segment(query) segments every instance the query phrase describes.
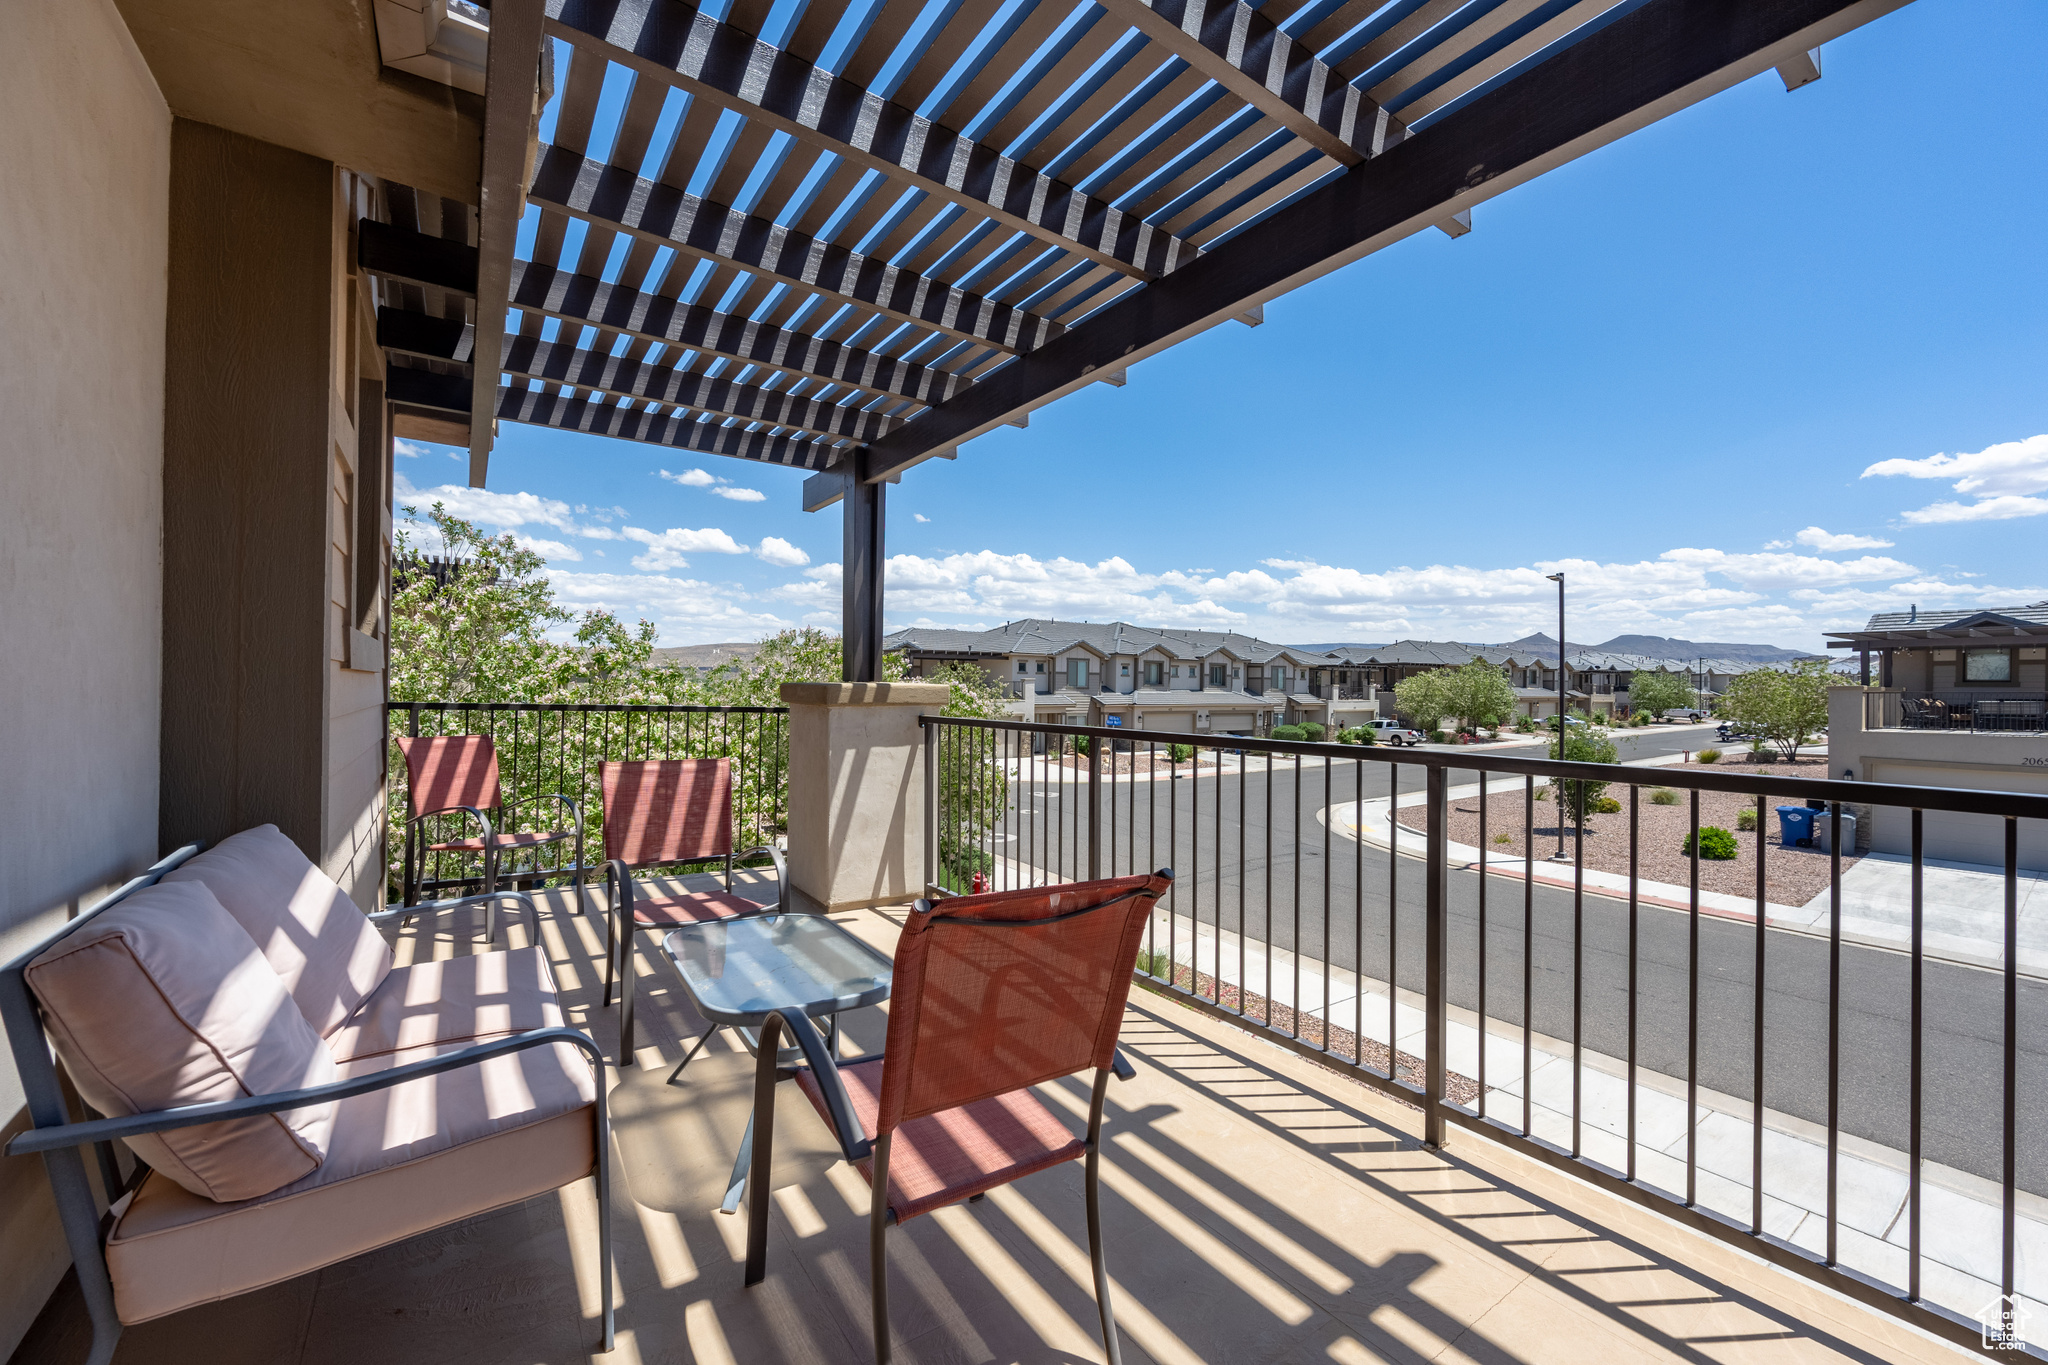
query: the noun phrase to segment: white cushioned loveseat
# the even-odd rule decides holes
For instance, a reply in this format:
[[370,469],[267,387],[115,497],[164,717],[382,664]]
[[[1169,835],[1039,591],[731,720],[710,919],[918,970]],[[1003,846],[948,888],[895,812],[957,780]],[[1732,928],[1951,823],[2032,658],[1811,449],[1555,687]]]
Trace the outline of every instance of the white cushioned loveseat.
[[[93,1363],[109,1361],[122,1327],[262,1287],[459,1220],[596,1176],[603,1350],[612,1348],[608,1147],[601,1052],[588,1036],[565,1025],[550,968],[538,946],[397,967],[374,921],[431,910],[422,906],[365,915],[273,825],[173,854],[0,969],[0,1011],[35,1125],[8,1143],[8,1153],[43,1155],[94,1328]],[[102,1221],[81,1153],[92,1146],[112,1217]],[[75,1123],[54,1068],[60,1063],[92,1113]],[[123,1141],[141,1164],[123,1181],[111,1142]]]

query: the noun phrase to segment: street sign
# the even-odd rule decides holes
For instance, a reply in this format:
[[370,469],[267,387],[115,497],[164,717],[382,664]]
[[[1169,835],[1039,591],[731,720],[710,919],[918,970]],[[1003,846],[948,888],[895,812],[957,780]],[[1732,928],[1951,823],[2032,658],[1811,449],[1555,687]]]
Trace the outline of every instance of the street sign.
[[1112,715],[1105,718],[1105,727],[1120,728],[1122,725],[1122,718],[1119,716]]

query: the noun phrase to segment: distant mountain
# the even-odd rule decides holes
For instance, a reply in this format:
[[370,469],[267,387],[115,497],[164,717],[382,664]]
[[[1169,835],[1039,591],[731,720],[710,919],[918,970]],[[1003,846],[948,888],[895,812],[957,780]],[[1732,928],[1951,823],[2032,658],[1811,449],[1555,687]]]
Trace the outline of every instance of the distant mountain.
[[[1810,657],[1810,653],[1762,644],[1719,642],[1702,642],[1640,634],[1623,634],[1597,645],[1569,644],[1568,649],[1574,653],[1584,650],[1637,655],[1653,659],[1687,662],[1703,658],[1765,663],[1785,662]],[[1497,647],[1521,651],[1553,658],[1558,648],[1554,638],[1539,632]]]
[[650,665],[657,667],[672,664],[679,667],[706,670],[734,662],[744,662],[752,659],[762,646],[756,642],[723,642],[688,646],[656,648],[649,659]]
[[1636,654],[1652,658],[1683,661],[1701,658],[1738,660],[1761,663],[1788,662],[1812,656],[1810,652],[1760,644],[1721,642],[1701,642],[1639,634],[1629,634],[1616,637],[1594,648],[1610,652]]

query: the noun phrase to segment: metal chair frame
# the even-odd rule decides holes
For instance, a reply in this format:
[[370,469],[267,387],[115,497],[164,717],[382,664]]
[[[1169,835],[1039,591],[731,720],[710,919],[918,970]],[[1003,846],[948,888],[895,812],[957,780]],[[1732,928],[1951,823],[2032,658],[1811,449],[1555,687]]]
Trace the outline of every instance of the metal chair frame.
[[[608,1119],[603,1054],[588,1034],[566,1027],[541,1028],[499,1038],[375,1074],[308,1088],[113,1118],[72,1119],[40,1009],[24,977],[27,966],[42,952],[202,851],[202,843],[178,849],[0,967],[0,1013],[33,1126],[6,1143],[7,1155],[41,1154],[93,1330],[88,1365],[110,1365],[122,1331],[105,1256],[105,1238],[114,1220],[102,1217],[79,1149],[92,1147],[108,1206],[139,1184],[150,1169],[137,1158],[134,1172],[122,1178],[113,1141],[132,1136],[281,1111],[357,1096],[539,1046],[569,1042],[589,1056],[596,1071],[594,1123],[602,1317],[600,1351],[613,1349],[612,1250]],[[437,906],[392,907],[368,916],[374,923],[404,918]],[[501,896],[532,902],[521,893],[496,893]]]
[[[498,833],[485,808],[457,804],[423,811],[413,807],[412,785],[409,781],[405,863],[403,869],[404,907],[408,914],[472,904],[498,893],[500,849],[491,845]],[[414,899],[421,884],[428,851],[424,823],[428,818],[455,813],[467,814],[478,823],[482,843],[482,891],[477,895],[423,902]],[[584,864],[585,822],[578,801],[563,792],[536,795],[526,801],[502,801],[494,808],[502,821],[507,814],[537,802],[556,801],[566,808],[573,822],[573,829],[555,832],[553,837],[520,847],[537,850],[572,840],[573,878],[578,916],[587,913],[586,872]],[[486,941],[495,942],[487,915]],[[537,943],[539,926],[536,905],[535,933]]]

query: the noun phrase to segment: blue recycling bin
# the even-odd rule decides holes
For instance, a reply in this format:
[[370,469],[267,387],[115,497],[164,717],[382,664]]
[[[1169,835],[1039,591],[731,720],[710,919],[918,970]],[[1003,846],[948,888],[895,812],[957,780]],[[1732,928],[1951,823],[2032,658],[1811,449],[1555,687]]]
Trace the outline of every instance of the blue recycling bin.
[[1781,847],[1812,847],[1814,843],[1816,812],[1804,805],[1783,805],[1775,807],[1780,821]]

